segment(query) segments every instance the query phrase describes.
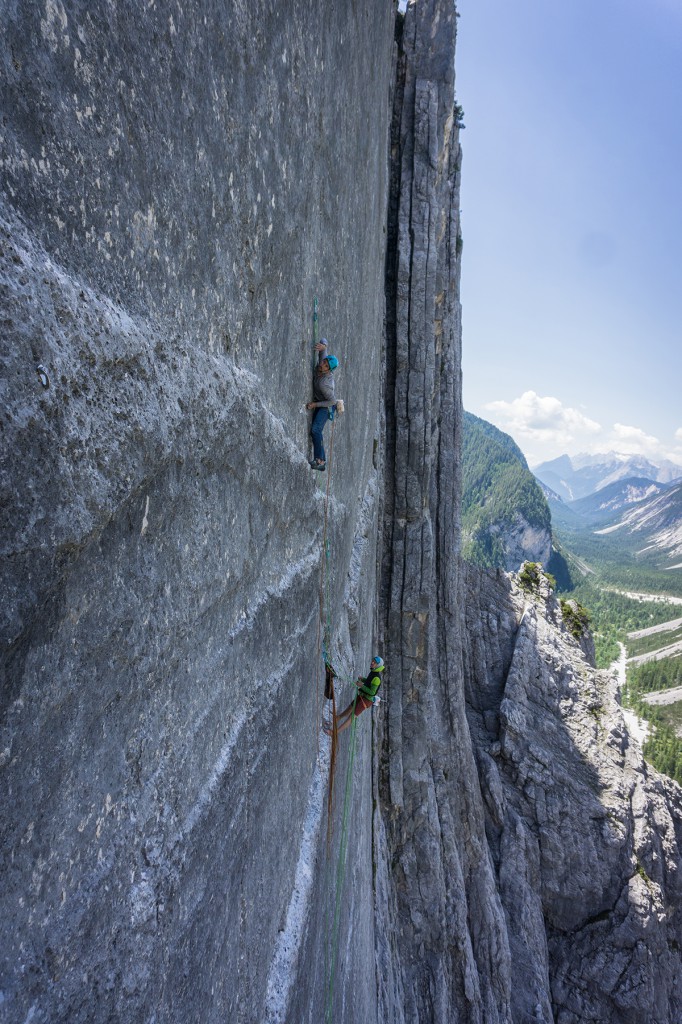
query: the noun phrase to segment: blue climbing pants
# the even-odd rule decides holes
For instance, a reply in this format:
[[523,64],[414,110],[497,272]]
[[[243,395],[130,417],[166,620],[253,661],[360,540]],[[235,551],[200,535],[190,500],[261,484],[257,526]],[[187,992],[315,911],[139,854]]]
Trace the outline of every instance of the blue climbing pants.
[[330,410],[325,407],[315,409],[310,431],[313,442],[314,458],[326,463],[325,452],[323,444],[323,430],[330,416]]

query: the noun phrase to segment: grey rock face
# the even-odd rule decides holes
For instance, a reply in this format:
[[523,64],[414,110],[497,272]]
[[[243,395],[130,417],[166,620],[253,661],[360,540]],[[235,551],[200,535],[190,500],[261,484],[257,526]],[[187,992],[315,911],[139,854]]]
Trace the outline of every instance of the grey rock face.
[[[326,863],[319,733],[319,598],[324,501],[307,464],[308,418],[300,412],[310,393],[313,295],[320,297],[320,323],[340,361],[338,388],[349,412],[335,425],[333,490],[329,516],[333,656],[347,675],[364,669],[372,650],[377,511],[374,448],[378,434],[386,191],[386,149],[393,13],[389,3],[362,7],[278,2],[96,5],[72,2],[3,6],[1,154],[2,420],[2,669],[0,961],[3,1021],[191,1021],[321,1020],[325,1005],[326,908],[333,897],[333,871]],[[359,939],[338,965],[335,998],[350,1020],[371,1020],[375,1012],[371,872],[350,867],[339,940]],[[351,818],[358,866],[370,863],[370,789],[359,790]],[[368,761],[369,729],[359,734],[358,764]],[[45,389],[35,369],[40,362],[49,374]]]
[[509,571],[518,571],[523,561],[535,561],[546,565],[551,557],[552,545],[551,531],[529,524],[522,515],[518,514],[513,518],[513,523],[491,524],[490,533],[499,535],[504,552],[505,568]]
[[[638,745],[631,742],[608,675],[589,666],[579,645],[563,627],[557,601],[527,598],[505,577],[470,572],[465,596],[467,628],[476,641],[467,647],[467,703],[486,812],[486,829],[506,916],[515,976],[524,980],[511,988],[514,1021],[537,1020],[576,1024],[585,1020],[671,1023],[680,1018],[681,940],[679,860],[682,852],[682,809],[680,788],[645,765]],[[495,631],[480,629],[491,607],[496,609]]]
[[[394,90],[390,202],[386,166],[393,4],[198,1],[178,6],[48,2],[3,10],[0,240],[2,436],[0,535],[2,539],[0,1009],[8,1024],[346,1022],[508,1024],[643,1021],[670,1024],[679,1019],[680,790],[646,768],[629,741],[604,677],[591,671],[551,601],[526,601],[505,575],[466,575],[459,559],[460,462],[459,141],[453,112],[455,12],[445,0],[408,6]],[[320,596],[328,582],[332,658],[345,679],[364,669],[377,645],[389,663],[381,709],[359,719],[346,861],[337,861],[348,745],[341,737],[330,846],[325,811],[330,750],[321,736]],[[337,386],[349,412],[334,425],[333,479],[328,509],[329,577],[323,547],[324,496],[307,465],[312,296],[320,298],[321,324],[341,361]],[[384,256],[387,260],[386,339],[382,353]]]
[[381,824],[375,826],[380,862],[385,858],[393,870],[380,876],[381,899],[392,923],[393,945],[380,944],[380,976],[394,978],[380,993],[381,1020],[396,1022],[467,1020],[491,1023],[509,1019],[510,957],[504,917],[486,844],[483,812],[463,704],[463,685],[458,592],[458,525],[461,469],[459,458],[461,428],[459,266],[459,192],[460,150],[454,112],[454,70],[455,12],[451,3],[433,1],[408,6],[403,31],[401,69],[396,90],[392,142],[393,166],[388,265],[386,454],[382,596],[385,647],[390,668],[388,716],[384,719],[380,765]]

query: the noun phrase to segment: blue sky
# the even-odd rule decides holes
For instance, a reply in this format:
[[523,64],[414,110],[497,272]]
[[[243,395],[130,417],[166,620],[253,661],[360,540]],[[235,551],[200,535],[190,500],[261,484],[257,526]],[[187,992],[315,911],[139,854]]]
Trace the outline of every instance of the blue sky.
[[682,462],[682,0],[458,0],[457,98],[464,110],[462,197],[463,264],[462,281],[465,408],[509,431],[532,463],[567,452],[619,450]]

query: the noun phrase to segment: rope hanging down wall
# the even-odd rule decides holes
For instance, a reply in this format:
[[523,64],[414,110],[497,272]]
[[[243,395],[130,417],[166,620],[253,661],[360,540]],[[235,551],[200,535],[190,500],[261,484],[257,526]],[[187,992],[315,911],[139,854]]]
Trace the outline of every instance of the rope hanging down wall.
[[[324,669],[324,695],[332,704],[332,729],[327,808],[327,849],[325,879],[325,891],[327,893],[332,850],[334,807],[334,783],[338,745],[334,680],[340,677],[332,667],[331,562],[331,547],[329,535],[329,505],[332,492],[333,451],[335,418],[332,418],[325,494],[319,596],[319,611],[317,636],[316,707],[317,711],[315,720],[317,737],[322,721],[320,710],[320,668]],[[353,705],[348,761],[346,771],[340,840],[335,874],[333,920],[329,922],[329,904],[326,900],[327,941],[325,950],[326,982],[325,1024],[332,1024],[333,1000],[339,942],[341,907],[346,868],[353,770],[355,757],[357,720],[354,709],[359,695],[356,689]],[[313,371],[315,371],[318,339],[318,301],[315,297],[313,307]]]

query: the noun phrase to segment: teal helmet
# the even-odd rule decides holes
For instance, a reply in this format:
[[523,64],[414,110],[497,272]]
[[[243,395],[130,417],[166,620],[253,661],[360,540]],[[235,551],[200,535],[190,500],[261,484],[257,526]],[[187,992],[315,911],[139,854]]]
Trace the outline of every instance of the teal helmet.
[[380,656],[376,655],[378,656],[374,656],[372,660],[378,665],[381,666],[385,665],[384,664],[383,660]]
[[330,371],[334,371],[338,366],[338,360],[335,356],[331,355],[326,357],[328,362]]

